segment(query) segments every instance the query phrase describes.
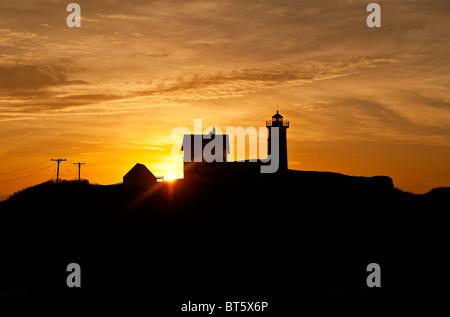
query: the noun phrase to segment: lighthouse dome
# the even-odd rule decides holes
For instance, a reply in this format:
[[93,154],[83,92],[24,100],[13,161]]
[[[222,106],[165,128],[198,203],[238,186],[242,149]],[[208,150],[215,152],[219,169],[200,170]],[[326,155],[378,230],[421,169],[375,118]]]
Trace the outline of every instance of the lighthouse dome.
[[277,109],[277,113],[271,118],[277,118],[281,119],[284,117],[280,115]]

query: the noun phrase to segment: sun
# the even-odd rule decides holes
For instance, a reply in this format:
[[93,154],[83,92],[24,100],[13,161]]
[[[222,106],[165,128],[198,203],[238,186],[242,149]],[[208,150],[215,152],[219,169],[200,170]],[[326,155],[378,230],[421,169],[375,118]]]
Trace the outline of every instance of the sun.
[[175,179],[174,174],[170,173],[169,173],[166,178],[166,181],[173,181]]

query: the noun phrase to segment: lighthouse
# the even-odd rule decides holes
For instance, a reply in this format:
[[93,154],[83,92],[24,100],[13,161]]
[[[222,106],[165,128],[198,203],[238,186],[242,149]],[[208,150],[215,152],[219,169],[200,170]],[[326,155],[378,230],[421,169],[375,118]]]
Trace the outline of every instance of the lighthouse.
[[279,114],[278,109],[276,113],[273,117],[272,115],[272,120],[266,121],[266,126],[268,129],[268,155],[271,155],[271,139],[273,134],[272,131],[273,128],[278,128],[279,142],[279,171],[284,171],[288,169],[287,152],[287,130],[289,127],[289,121],[283,119],[283,116]]

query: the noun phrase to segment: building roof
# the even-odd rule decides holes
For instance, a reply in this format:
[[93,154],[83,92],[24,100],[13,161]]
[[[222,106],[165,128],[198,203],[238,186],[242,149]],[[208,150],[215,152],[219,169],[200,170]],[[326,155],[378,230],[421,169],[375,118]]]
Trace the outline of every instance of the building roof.
[[124,177],[125,178],[132,175],[134,176],[135,171],[138,171],[142,173],[147,174],[147,176],[153,177],[156,178],[153,174],[145,165],[137,163]]
[[[183,137],[182,145],[181,150],[185,152],[184,147],[189,145],[191,149],[193,149],[195,144],[197,143],[202,145],[202,149],[211,141],[217,138],[222,139],[223,145],[223,149],[226,150],[226,153],[230,153],[229,144],[229,136],[226,134],[213,134],[211,133],[207,135],[201,134],[185,134]],[[209,135],[211,137],[205,137]]]

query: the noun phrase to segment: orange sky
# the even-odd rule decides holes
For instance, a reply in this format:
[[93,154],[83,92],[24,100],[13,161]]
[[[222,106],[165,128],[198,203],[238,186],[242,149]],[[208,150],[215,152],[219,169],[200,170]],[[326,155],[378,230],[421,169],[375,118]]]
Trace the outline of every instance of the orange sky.
[[[180,125],[193,129],[193,119],[202,119],[204,127],[263,126],[279,106],[280,113],[292,123],[288,131],[289,167],[293,169],[342,172],[346,174],[368,176],[384,174],[392,177],[396,187],[421,194],[434,187],[450,186],[450,34],[450,3],[446,0],[424,1],[378,1],[382,11],[382,28],[367,28],[367,2],[346,0],[326,1],[94,1],[77,1],[81,7],[81,28],[68,28],[66,22],[68,1],[17,1],[1,0],[0,8],[0,196],[55,177],[54,166],[30,176],[28,172],[49,166],[51,158],[66,158],[72,161],[61,164],[62,178],[76,178],[77,169],[72,162],[87,162],[81,173],[93,183],[108,184],[120,182],[124,174],[137,162],[146,164],[155,175],[182,174],[182,163],[172,161],[171,150],[175,140],[171,139],[171,131]],[[4,174],[43,163],[20,174]]]

